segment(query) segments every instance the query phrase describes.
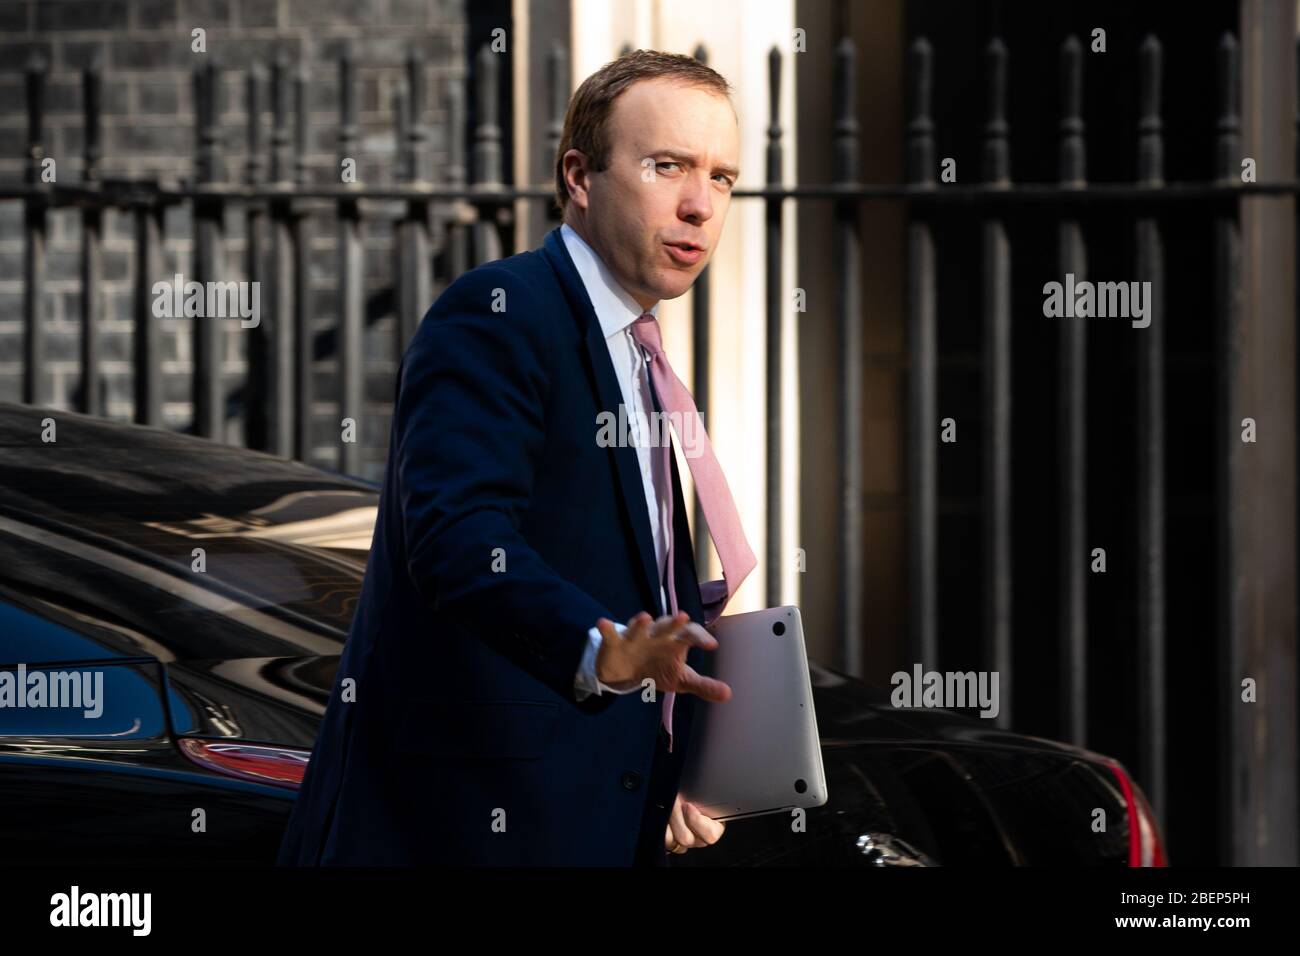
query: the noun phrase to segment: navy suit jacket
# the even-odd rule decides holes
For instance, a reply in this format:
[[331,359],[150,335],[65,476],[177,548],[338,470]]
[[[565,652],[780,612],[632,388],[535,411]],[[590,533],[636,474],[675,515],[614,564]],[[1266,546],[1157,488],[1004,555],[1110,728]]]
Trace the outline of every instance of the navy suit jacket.
[[[635,448],[598,445],[598,412],[617,413],[623,398],[593,306],[556,227],[538,249],[482,265],[460,276],[426,313],[400,364],[386,471],[361,595],[313,753],[280,850],[280,864],[632,865],[640,830],[662,837],[688,749],[695,697],[682,693],[675,702],[673,753],[651,773],[661,719],[662,691],[652,703],[640,692],[575,699],[574,678],[592,626],[601,616],[623,623],[642,610],[661,616],[657,564]],[[674,460],[675,572],[680,608],[701,623],[703,615],[680,482]],[[687,662],[703,671],[705,651],[691,649]],[[355,689],[355,701],[344,700],[344,681]]]

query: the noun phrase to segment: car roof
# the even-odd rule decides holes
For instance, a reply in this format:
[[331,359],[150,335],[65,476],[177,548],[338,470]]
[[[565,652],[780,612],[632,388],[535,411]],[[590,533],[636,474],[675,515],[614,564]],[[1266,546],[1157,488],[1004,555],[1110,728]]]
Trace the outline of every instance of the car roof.
[[57,617],[60,609],[90,628],[94,618],[116,632],[116,653],[132,654],[147,646],[159,656],[197,658],[337,652],[350,621],[366,563],[378,501],[376,486],[288,460],[166,430],[110,421],[61,410],[0,403],[0,586],[9,598]]
[[[221,489],[244,480],[245,473],[297,481],[308,480],[344,488],[377,490],[377,485],[288,459],[163,428],[106,419],[70,411],[0,402],[0,464],[19,478],[22,466],[50,467],[51,453],[72,448],[94,455],[90,457],[69,455],[54,459],[60,474],[127,483],[139,488],[152,478],[188,484],[192,490]],[[54,421],[56,441],[44,441],[42,435],[47,420]],[[20,490],[39,500],[43,486],[33,482]],[[215,459],[222,464],[216,471],[211,468]],[[14,491],[11,480],[4,487]]]

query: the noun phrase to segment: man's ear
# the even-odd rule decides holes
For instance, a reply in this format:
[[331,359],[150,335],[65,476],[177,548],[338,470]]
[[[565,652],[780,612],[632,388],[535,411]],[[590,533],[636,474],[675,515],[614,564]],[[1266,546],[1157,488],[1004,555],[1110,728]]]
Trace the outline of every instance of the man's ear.
[[570,149],[565,154],[562,161],[565,182],[569,188],[570,202],[575,204],[581,209],[586,210],[588,193],[588,157],[579,149]]

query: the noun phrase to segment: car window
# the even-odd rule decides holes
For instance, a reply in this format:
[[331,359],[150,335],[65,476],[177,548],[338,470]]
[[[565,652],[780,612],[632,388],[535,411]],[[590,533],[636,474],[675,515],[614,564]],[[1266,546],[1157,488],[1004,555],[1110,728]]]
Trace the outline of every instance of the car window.
[[[280,488],[247,488],[197,509],[181,500],[131,502],[132,512],[112,508],[77,518],[56,510],[40,517],[0,510],[0,591],[11,601],[91,635],[104,654],[173,658],[271,657],[337,653],[345,640],[362,582],[376,511],[376,494],[365,490]],[[22,636],[0,627],[0,660],[66,660],[88,656],[74,645],[29,647],[40,635]]]

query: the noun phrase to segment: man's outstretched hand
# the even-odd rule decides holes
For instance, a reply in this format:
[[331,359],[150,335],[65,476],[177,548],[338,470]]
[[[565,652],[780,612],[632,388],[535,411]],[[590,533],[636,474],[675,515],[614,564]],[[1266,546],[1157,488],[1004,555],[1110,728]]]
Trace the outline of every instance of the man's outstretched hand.
[[[642,612],[628,622],[626,631],[621,634],[611,620],[602,618],[596,623],[602,639],[596,665],[598,679],[620,691],[634,687],[647,678],[653,680],[656,693],[692,693],[707,701],[722,702],[731,698],[731,688],[724,682],[701,675],[686,663],[686,655],[692,646],[714,651],[718,641],[684,612],[653,620],[650,614]],[[715,843],[722,835],[726,824],[706,816],[693,804],[677,795],[665,832],[665,851],[679,854]]]
[[720,702],[730,699],[731,690],[727,683],[701,675],[686,663],[686,656],[692,646],[712,650],[718,646],[717,640],[683,611],[654,620],[649,613],[641,612],[628,622],[626,631],[620,634],[614,623],[603,617],[595,622],[602,639],[596,662],[597,677],[603,682],[620,690],[637,685],[647,678],[653,680],[656,693],[690,693],[709,701]]
[[713,844],[721,837],[725,828],[724,822],[710,818],[703,813],[692,803],[685,801],[678,795],[675,801],[665,833],[665,851],[683,855],[688,849],[701,847]]

